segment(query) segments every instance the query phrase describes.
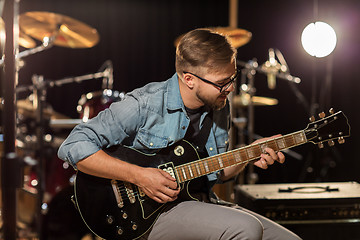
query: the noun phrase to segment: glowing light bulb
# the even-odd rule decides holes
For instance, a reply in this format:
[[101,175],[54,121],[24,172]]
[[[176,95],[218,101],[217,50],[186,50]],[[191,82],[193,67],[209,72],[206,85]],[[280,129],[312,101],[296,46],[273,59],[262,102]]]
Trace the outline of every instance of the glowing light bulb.
[[336,34],[334,30],[331,26],[326,23],[322,22],[314,22],[316,23],[311,23],[305,27],[303,31],[301,36],[301,40],[303,47],[307,53],[311,55],[319,58],[327,56],[334,50],[336,45],[337,39]]

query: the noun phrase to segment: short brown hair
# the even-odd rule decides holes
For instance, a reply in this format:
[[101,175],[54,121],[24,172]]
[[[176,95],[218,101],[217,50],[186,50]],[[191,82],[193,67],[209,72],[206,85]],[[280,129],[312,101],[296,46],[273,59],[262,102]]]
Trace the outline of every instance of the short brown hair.
[[220,72],[224,65],[234,62],[236,57],[237,52],[235,48],[231,46],[226,36],[217,33],[210,29],[204,28],[193,30],[184,35],[179,42],[176,48],[176,59],[175,64],[177,73],[181,73],[184,71],[191,71],[195,68],[201,67],[205,68],[209,71],[214,72]]

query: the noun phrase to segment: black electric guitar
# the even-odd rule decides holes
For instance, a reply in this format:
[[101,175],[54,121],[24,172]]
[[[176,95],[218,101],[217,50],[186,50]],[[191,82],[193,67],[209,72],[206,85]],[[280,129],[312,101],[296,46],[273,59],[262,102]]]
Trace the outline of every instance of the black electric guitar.
[[[317,144],[322,147],[324,142],[328,142],[330,146],[334,145],[334,139],[343,144],[345,137],[350,136],[350,127],[345,115],[340,111],[309,123],[306,129],[260,143],[247,146],[214,156],[200,159],[196,150],[191,144],[183,140],[152,155],[144,154],[134,149],[128,148],[120,145],[105,149],[107,153],[119,159],[144,167],[153,167],[161,169],[171,174],[177,181],[181,189],[181,194],[186,194],[191,200],[192,196],[188,191],[191,180],[197,179],[213,172],[232,166],[252,161],[258,159],[266,147],[279,151],[310,142]],[[160,204],[146,196],[140,188],[127,182],[90,176],[78,170],[75,183],[75,201],[82,218],[90,230],[102,238],[111,240],[118,239],[138,239],[149,230],[160,214],[166,204]]]

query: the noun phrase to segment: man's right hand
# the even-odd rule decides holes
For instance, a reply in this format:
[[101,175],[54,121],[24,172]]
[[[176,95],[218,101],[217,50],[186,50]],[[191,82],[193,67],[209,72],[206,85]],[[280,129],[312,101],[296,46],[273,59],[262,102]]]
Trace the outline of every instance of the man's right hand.
[[156,201],[160,203],[164,203],[169,202],[176,200],[180,190],[176,181],[170,174],[160,169],[154,168],[140,168],[140,171],[137,172],[135,184],[141,188],[147,196]]

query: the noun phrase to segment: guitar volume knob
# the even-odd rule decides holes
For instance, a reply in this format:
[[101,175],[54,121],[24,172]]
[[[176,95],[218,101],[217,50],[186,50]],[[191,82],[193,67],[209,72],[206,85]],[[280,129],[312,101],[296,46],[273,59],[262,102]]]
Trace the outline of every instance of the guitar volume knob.
[[345,139],[343,137],[339,137],[338,139],[338,143],[341,144],[345,143]]
[[123,229],[119,226],[117,226],[117,231],[115,232],[119,235],[122,235],[124,233]]
[[128,218],[128,214],[126,212],[122,212],[122,217],[123,219],[127,219]]
[[138,226],[135,222],[132,222],[132,230],[135,230],[133,231],[137,230]]
[[114,220],[114,217],[110,215],[107,215],[106,218],[107,225],[108,223],[109,225],[113,224]]

